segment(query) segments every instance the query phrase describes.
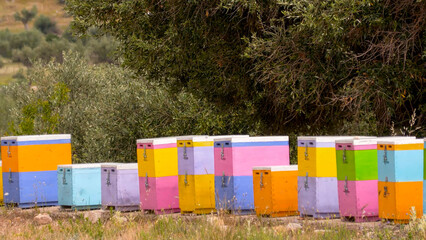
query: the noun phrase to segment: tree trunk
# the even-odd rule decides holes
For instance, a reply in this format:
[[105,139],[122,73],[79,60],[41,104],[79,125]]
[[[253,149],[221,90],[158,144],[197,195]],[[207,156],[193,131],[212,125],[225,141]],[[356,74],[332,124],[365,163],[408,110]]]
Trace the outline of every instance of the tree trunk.
[[28,31],[28,23],[23,23],[26,31]]

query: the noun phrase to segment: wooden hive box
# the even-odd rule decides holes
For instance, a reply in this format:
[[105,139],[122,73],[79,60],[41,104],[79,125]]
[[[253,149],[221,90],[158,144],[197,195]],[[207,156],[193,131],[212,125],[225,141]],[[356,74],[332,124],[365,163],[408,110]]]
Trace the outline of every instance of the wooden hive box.
[[12,205],[23,208],[38,206],[48,206],[57,205],[58,201],[57,183],[56,179],[57,175],[57,165],[71,163],[71,136],[68,134],[56,134],[52,135],[41,135],[19,136],[1,137],[1,147],[2,161],[4,201],[6,205]]
[[140,193],[140,208],[145,211],[151,211],[157,214],[175,212],[180,212],[179,206],[178,175],[178,165],[177,142],[176,137],[167,137],[165,138],[159,138],[141,139],[137,140],[137,149],[138,169]]
[[2,161],[0,161],[0,202],[2,205],[3,201],[3,185],[2,170]]
[[393,220],[397,222],[409,221],[411,208],[414,208],[418,217],[423,216],[423,194],[419,194],[419,191],[423,191],[423,181],[424,157],[423,153],[424,143],[423,139],[397,139],[393,140],[380,140],[377,142],[378,154],[378,172],[379,184],[378,188],[379,202],[379,217]]
[[426,214],[426,138],[424,138],[424,165],[423,182],[423,213]]
[[101,165],[101,182],[102,204],[103,209],[109,209],[111,208],[120,211],[133,211],[141,209],[140,208],[139,177],[138,176],[138,163],[109,163]]
[[297,178],[298,170],[297,165],[291,165],[287,166],[257,167],[253,167],[254,202],[256,214],[259,216],[267,215],[273,217],[278,217],[298,215],[298,197]]
[[229,210],[237,214],[245,214],[254,212],[253,174],[251,169],[256,166],[270,166],[289,165],[289,151],[288,136],[274,136],[270,137],[231,137],[215,139],[214,151],[215,173],[216,208],[219,210]]
[[58,205],[65,209],[79,210],[96,209],[101,208],[101,163],[92,163],[88,164],[79,164],[59,165],[58,168],[57,180],[58,186]]

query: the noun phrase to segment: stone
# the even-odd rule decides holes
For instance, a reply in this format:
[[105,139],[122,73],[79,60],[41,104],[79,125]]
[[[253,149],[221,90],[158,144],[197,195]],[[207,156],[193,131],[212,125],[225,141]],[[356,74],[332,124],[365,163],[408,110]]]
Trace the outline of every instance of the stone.
[[291,231],[295,231],[301,229],[302,229],[302,225],[298,223],[288,223],[286,227],[287,229]]
[[38,215],[34,217],[34,221],[39,225],[43,225],[48,224],[52,222],[52,218],[48,215],[50,214],[42,213],[44,214],[38,214]]
[[101,219],[102,215],[102,210],[97,210],[95,211],[88,211],[84,213],[84,218],[88,219],[91,223],[95,223],[99,221]]

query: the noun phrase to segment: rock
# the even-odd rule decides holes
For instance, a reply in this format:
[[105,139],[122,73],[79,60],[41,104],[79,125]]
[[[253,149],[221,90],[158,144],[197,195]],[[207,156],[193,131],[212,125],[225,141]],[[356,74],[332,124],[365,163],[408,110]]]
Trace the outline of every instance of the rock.
[[113,221],[117,223],[123,223],[128,221],[129,220],[125,217],[120,215],[122,214],[119,212],[115,212],[115,213],[112,218]]
[[102,210],[97,210],[95,211],[88,211],[84,213],[84,218],[88,219],[91,223],[95,223],[99,221],[101,219],[102,215]]
[[39,225],[43,225],[48,224],[52,222],[52,218],[48,215],[50,214],[42,213],[44,214],[38,214],[38,215],[34,217],[34,221]]
[[287,229],[291,231],[295,231],[301,229],[302,229],[302,225],[298,223],[288,223],[286,227]]

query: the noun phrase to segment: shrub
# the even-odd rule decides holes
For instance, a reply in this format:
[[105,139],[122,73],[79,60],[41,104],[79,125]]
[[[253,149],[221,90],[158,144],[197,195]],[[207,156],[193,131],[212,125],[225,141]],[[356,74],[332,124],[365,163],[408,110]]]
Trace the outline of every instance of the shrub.
[[44,15],[40,15],[35,21],[34,24],[34,28],[38,29],[41,32],[45,34],[50,34],[48,33],[57,34],[59,33],[59,30],[57,26],[55,21]]

